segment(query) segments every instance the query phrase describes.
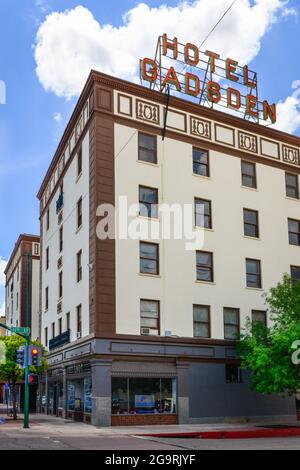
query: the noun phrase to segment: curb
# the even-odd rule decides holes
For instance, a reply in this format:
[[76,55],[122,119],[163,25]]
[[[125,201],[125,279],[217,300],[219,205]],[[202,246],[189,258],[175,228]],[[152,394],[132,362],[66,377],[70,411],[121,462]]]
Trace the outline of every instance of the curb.
[[144,434],[143,436],[147,437],[176,438],[188,438],[211,439],[246,439],[261,438],[284,437],[295,437],[300,436],[300,428],[280,428],[282,429],[274,428],[269,429],[265,428],[260,429],[237,429],[227,430],[205,431],[194,432],[178,433],[166,433]]

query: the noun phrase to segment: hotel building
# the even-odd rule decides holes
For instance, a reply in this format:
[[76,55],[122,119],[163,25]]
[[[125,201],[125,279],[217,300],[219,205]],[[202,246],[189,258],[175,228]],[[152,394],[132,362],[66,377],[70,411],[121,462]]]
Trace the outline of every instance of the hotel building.
[[[167,98],[165,94],[93,71],[83,90],[39,191],[41,232],[41,256],[40,337],[49,352],[49,369],[41,390],[41,411],[102,426],[116,425],[193,423],[230,418],[281,417],[295,415],[295,399],[261,395],[249,390],[249,373],[240,370],[234,340],[248,317],[254,321],[271,321],[262,295],[289,273],[296,279],[300,279],[300,245],[299,156],[300,138],[171,96],[165,121]],[[199,249],[186,250],[186,240],[113,239],[100,239],[97,235],[99,206],[106,204],[117,206],[124,195],[129,204],[142,204],[147,211],[139,218],[145,220],[154,204],[188,204],[194,208],[193,231],[204,231],[204,244]],[[162,222],[154,210],[151,224],[158,225]]]

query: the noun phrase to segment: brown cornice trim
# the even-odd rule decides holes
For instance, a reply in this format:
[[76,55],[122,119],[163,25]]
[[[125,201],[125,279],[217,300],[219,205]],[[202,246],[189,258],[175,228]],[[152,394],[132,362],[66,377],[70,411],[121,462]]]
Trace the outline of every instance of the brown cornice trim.
[[[285,171],[290,171],[294,173],[300,174],[300,166],[291,165],[286,162],[283,162],[276,159],[261,157],[252,153],[244,152],[232,147],[230,147],[210,141],[208,139],[186,135],[166,128],[165,137],[188,143],[194,146],[209,150],[213,150],[253,162],[263,164],[281,169]],[[153,134],[158,135],[162,135],[162,129],[145,123],[136,121],[122,116],[115,116],[115,123],[138,129]]]
[[4,274],[6,275],[10,267],[16,253],[22,241],[26,241],[31,242],[40,243],[40,236],[31,234],[20,234],[17,241],[16,242],[13,250],[10,256],[9,260],[5,269]]
[[102,335],[96,334],[95,337],[97,339],[103,339],[120,342],[133,342],[137,344],[150,343],[159,343],[163,345],[166,344],[172,345],[173,344],[180,344],[198,346],[218,346],[235,347],[238,342],[232,341],[219,339],[203,338],[177,337],[151,336],[129,335],[122,334],[110,335]]
[[[69,121],[45,176],[37,195],[38,199],[41,199],[43,192],[75,125],[80,115],[84,104],[89,97],[94,84],[98,83],[128,94],[133,94],[139,97],[149,99],[156,103],[165,104],[166,98],[165,94],[133,83],[92,70],[89,76]],[[279,140],[290,145],[300,147],[300,138],[278,130],[241,119],[221,111],[213,110],[177,97],[171,96],[169,103],[170,107],[187,112],[191,113],[196,117],[201,117],[237,127],[256,134]]]
[[[208,108],[188,101],[178,97],[170,96],[169,106],[177,108],[187,112],[193,113],[197,116],[201,116],[229,125],[229,124],[257,134],[268,136],[272,139],[276,139],[285,141],[297,146],[300,147],[300,137],[295,136],[279,130],[257,124],[234,116],[224,112]],[[118,90],[123,91],[129,94],[131,93],[151,100],[157,102],[165,104],[166,98],[165,94],[155,90],[151,90],[140,85],[132,83],[128,81],[113,77],[94,70],[92,70],[90,75],[95,82],[99,82]]]

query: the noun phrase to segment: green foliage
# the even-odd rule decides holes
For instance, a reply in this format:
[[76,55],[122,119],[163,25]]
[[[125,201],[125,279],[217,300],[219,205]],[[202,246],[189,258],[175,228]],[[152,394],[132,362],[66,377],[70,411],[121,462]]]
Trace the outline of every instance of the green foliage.
[[259,392],[267,394],[276,393],[282,394],[287,393],[292,394],[296,393],[299,389],[300,365],[292,363],[292,356],[295,351],[294,342],[300,340],[300,282],[294,284],[289,276],[285,275],[282,282],[270,290],[266,297],[266,302],[271,312],[272,324],[269,328],[260,323],[252,325],[249,319],[238,346],[239,353],[242,361],[242,367],[251,370],[251,382],[252,388]]
[[[20,368],[18,364],[16,364],[16,357],[17,351],[19,347],[25,345],[25,339],[17,335],[10,336],[6,336],[0,337],[0,341],[4,342],[6,350],[6,360],[5,364],[0,364],[0,380],[11,383],[24,379],[24,370]],[[36,341],[32,341],[31,344],[37,345],[42,347],[43,353],[42,367],[30,367],[30,371],[34,373],[40,373],[44,371],[48,368],[46,357],[46,352],[40,343]]]

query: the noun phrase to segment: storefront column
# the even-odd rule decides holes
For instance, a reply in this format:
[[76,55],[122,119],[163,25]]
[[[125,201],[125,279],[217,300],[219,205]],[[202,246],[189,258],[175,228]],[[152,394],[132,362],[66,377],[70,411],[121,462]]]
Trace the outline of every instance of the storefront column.
[[62,377],[63,395],[63,408],[62,417],[65,419],[67,419],[67,371],[66,367],[64,367],[62,373]]
[[189,400],[188,379],[188,375],[189,363],[177,362],[177,389],[178,411],[178,420],[179,424],[189,424]]
[[49,400],[48,395],[49,391],[48,382],[48,374],[46,371],[45,382],[45,395],[46,399],[45,408],[45,412],[48,416],[48,404],[49,406],[48,398]]
[[112,360],[91,360],[92,372],[92,424],[96,426],[106,427],[111,425],[111,376]]

